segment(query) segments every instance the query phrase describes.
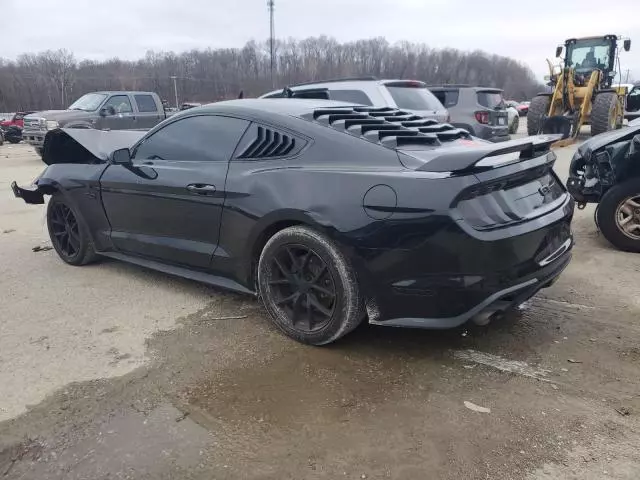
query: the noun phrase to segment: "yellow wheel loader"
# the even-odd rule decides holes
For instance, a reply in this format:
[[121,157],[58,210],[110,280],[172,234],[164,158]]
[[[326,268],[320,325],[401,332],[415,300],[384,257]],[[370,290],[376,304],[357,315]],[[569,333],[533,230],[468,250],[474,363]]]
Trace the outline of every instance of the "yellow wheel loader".
[[629,51],[632,42],[628,39],[622,39],[614,35],[600,36],[566,40],[564,46],[557,46],[556,57],[560,57],[564,47],[565,55],[561,66],[554,69],[551,63],[547,60],[550,71],[548,86],[552,87],[552,92],[539,94],[531,100],[527,117],[527,129],[529,135],[544,134],[562,134],[562,139],[556,146],[566,145],[575,141],[583,125],[590,124],[592,136],[618,128],[623,125],[625,98],[625,87],[612,88],[617,66],[620,73],[618,44],[621,40],[624,50]]

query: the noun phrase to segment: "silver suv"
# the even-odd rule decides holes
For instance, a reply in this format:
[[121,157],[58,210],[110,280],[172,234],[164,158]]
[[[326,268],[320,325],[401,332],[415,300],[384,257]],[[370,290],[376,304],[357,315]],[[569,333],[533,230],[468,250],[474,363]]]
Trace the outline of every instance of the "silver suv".
[[493,142],[498,142],[510,140],[508,114],[504,100],[500,89],[485,87],[474,87],[467,85],[440,85],[436,86],[429,86],[429,89],[449,111],[451,116],[450,123],[457,127],[465,129],[474,136]]
[[380,80],[373,77],[353,78],[321,81],[299,84],[265,94],[259,98],[283,98],[287,97],[335,100],[356,104],[379,107],[390,107],[400,109],[442,122],[449,122],[449,113],[440,102],[427,88],[424,82],[412,80]]

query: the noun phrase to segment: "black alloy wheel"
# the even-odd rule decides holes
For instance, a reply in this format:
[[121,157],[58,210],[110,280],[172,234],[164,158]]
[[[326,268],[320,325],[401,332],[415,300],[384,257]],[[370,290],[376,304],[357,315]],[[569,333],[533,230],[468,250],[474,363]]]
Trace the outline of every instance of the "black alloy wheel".
[[55,245],[57,251],[66,257],[71,258],[77,255],[80,249],[80,235],[78,222],[70,208],[66,205],[62,203],[54,203],[51,212],[49,220],[51,227],[52,241]]
[[318,231],[306,226],[293,226],[279,231],[268,240],[261,253],[257,271],[257,283],[258,291],[273,323],[286,334],[300,342],[315,345],[324,345],[330,343],[352,331],[364,318],[364,304],[355,272],[349,259],[337,243]]
[[268,283],[272,288],[275,304],[282,307],[291,321],[294,328],[299,329],[306,333],[317,331],[325,327],[334,313],[336,296],[335,283],[326,263],[312,250],[308,247],[303,245],[283,245],[277,249],[271,259],[271,267],[273,274]]
[[97,256],[82,221],[74,210],[69,204],[65,202],[61,194],[54,194],[49,202],[47,209],[47,222],[50,239],[54,248],[62,260],[69,264],[78,266],[87,264],[95,260]]

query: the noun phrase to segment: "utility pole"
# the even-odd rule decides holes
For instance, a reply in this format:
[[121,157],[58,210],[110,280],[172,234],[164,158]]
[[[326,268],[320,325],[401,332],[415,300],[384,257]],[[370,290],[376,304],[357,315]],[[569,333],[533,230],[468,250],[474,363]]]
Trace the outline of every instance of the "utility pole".
[[177,81],[177,76],[171,76],[170,78],[173,80],[175,97],[175,101],[176,109],[179,109],[178,100]]
[[275,41],[274,34],[275,36],[274,19],[274,8],[275,0],[267,0],[267,4],[270,12],[270,69],[272,88],[275,88],[275,79],[274,72],[275,68],[274,47]]
[[630,69],[626,69],[626,76],[625,83],[628,83],[629,79],[628,81],[629,77]]

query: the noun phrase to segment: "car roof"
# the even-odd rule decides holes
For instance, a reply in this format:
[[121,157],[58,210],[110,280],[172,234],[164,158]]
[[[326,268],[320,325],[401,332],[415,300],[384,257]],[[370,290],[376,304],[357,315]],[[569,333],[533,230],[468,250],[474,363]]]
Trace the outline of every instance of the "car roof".
[[313,110],[318,108],[345,107],[355,106],[355,104],[351,103],[319,99],[309,99],[284,98],[276,100],[270,99],[240,99],[217,102],[190,109],[175,115],[172,118],[191,115],[195,113],[224,113],[244,115],[253,115],[257,113],[263,114],[265,113],[290,117],[292,116],[299,117],[305,114],[313,112]]
[[499,88],[493,87],[473,86],[469,85],[453,84],[441,84],[439,85],[428,85],[428,89],[438,91],[460,89],[471,89],[477,91],[484,91],[503,92],[503,90]]
[[323,80],[294,84],[278,89],[267,92],[261,95],[261,97],[276,94],[282,92],[286,88],[293,90],[303,89],[320,86],[325,86],[330,89],[338,87],[347,84],[355,84],[370,83],[378,85],[393,86],[393,84],[404,84],[418,83],[426,87],[426,83],[420,80],[410,79],[378,79],[374,77],[357,77],[355,78],[350,78]]
[[129,94],[153,94],[153,92],[145,91],[97,91],[93,92],[88,92],[86,93],[107,94],[124,94],[122,95]]

